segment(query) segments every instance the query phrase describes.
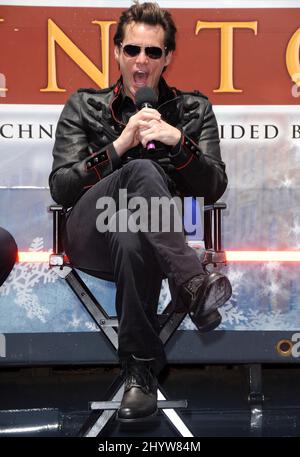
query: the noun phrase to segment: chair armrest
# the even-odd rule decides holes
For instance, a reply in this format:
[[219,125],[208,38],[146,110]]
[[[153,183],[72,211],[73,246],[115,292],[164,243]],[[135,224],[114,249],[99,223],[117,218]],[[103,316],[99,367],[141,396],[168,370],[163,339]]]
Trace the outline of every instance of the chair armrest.
[[204,238],[205,248],[215,251],[216,253],[223,252],[222,247],[222,216],[221,211],[227,208],[226,203],[222,202],[217,202],[210,205],[204,205]]
[[48,207],[48,212],[51,212],[53,215],[53,254],[56,255],[62,255],[64,252],[62,244],[62,230],[65,222],[67,209],[60,205],[52,205]]

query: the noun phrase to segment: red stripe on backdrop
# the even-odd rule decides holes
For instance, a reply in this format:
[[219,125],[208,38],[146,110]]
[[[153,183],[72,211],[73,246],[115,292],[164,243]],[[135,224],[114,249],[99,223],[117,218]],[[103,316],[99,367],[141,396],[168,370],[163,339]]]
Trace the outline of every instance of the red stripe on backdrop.
[[[290,9],[171,9],[178,27],[178,43],[174,58],[166,74],[169,83],[183,89],[198,89],[206,93],[214,104],[223,104],[260,105],[299,104],[299,98],[292,95],[292,82],[286,66],[286,51],[292,37],[299,29],[300,8]],[[0,14],[0,38],[1,72],[0,85],[5,84],[7,91],[1,91],[0,102],[18,104],[64,104],[68,95],[80,87],[98,87],[94,81],[56,44],[57,83],[60,88],[65,88],[66,92],[56,93],[39,91],[47,86],[48,44],[48,19],[52,20],[98,69],[102,72],[100,28],[94,21],[116,21],[122,9],[118,8],[23,7],[9,6],[1,6]],[[220,22],[257,22],[257,35],[249,28],[238,29],[234,30],[233,53],[233,77],[234,87],[243,91],[238,93],[217,93],[213,91],[220,85],[220,31],[216,29],[202,29],[196,34],[197,21]],[[109,27],[109,62],[108,79],[110,84],[114,82],[118,75],[118,69],[113,57],[113,37],[115,30],[115,23]],[[299,52],[292,52],[295,66],[299,68]]]
[[[300,251],[226,251],[226,258],[228,262],[293,262],[300,263]],[[49,252],[40,252],[42,251],[34,252],[35,251],[28,252],[19,252],[18,257],[18,262],[48,262],[50,254]]]

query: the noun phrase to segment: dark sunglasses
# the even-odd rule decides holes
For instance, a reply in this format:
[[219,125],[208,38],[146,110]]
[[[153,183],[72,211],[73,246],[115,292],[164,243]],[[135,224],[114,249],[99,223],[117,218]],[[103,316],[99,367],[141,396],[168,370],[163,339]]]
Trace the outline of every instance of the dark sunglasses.
[[163,51],[160,47],[152,46],[147,46],[143,48],[142,46],[136,45],[128,44],[124,46],[121,42],[120,45],[122,48],[125,55],[125,56],[130,57],[135,57],[139,55],[142,49],[144,49],[145,55],[151,59],[152,59],[156,60],[161,58],[162,57]]

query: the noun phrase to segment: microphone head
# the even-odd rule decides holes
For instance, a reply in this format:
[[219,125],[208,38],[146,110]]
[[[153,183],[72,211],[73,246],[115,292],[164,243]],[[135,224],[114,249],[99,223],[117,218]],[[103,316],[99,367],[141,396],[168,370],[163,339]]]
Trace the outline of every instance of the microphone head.
[[140,109],[144,107],[144,105],[150,105],[151,107],[155,107],[157,103],[157,96],[153,89],[151,87],[145,86],[139,89],[136,93],[135,98],[136,106]]

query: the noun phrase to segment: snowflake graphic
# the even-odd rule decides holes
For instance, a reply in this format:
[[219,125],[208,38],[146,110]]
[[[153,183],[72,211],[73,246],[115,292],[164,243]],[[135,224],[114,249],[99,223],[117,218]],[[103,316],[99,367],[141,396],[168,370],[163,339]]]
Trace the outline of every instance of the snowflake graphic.
[[247,320],[247,318],[242,310],[239,309],[231,303],[229,302],[230,303],[224,305],[223,307],[219,308],[219,311],[222,317],[222,323],[220,326],[221,329],[225,327],[227,327],[223,324],[237,325],[244,321],[245,323]]
[[70,326],[76,329],[77,328],[81,326],[82,322],[83,319],[79,317],[79,319],[75,313],[74,314],[73,312],[72,317],[69,323]]
[[248,315],[247,327],[237,325],[235,330],[263,330],[267,331],[268,330],[272,330],[275,328],[288,328],[286,319],[283,313],[277,312],[262,313],[257,310],[250,309]]
[[100,329],[96,324],[95,322],[87,320],[86,319],[84,316],[80,316],[78,317],[77,313],[73,313],[69,322],[69,326],[74,329],[77,329],[85,327],[86,328],[90,331],[100,331]]
[[159,300],[158,309],[158,313],[162,313],[165,308],[169,303],[171,300],[171,296],[167,279],[163,279],[162,283]]
[[228,325],[233,326],[237,325],[244,321],[247,321],[247,318],[243,310],[239,308],[238,304],[239,300],[239,296],[241,288],[245,285],[245,273],[240,268],[231,266],[226,274],[230,281],[232,288],[232,295],[226,304],[218,309],[222,317],[222,322],[219,328],[224,329],[228,327]]
[[189,316],[186,316],[186,317],[183,321],[179,327],[180,330],[197,330],[197,328],[195,324],[193,322]]
[[288,234],[291,241],[291,245],[295,248],[294,249],[298,250],[300,246],[300,221],[298,216],[294,216],[292,225],[288,230]]
[[294,184],[293,179],[292,179],[286,175],[285,175],[283,180],[279,181],[279,187],[284,188],[288,188],[286,189],[292,188]]
[[[229,301],[219,309],[222,316],[221,330],[260,330],[299,329],[300,321],[299,307],[300,303],[299,268],[275,262],[270,262],[258,265],[249,265],[229,264],[224,270],[224,274],[228,276],[232,286],[233,293]],[[21,318],[27,326],[25,317],[30,320],[35,329],[42,324],[47,324],[49,328],[62,329],[72,331],[100,331],[97,326],[87,315],[69,289],[46,263],[18,263],[14,268],[7,280],[0,289],[0,297],[10,296],[3,299],[3,315],[7,315],[6,308],[13,303],[22,310]],[[171,299],[168,281],[163,280],[159,301],[159,313],[163,310]],[[38,237],[33,239],[29,251],[41,251],[44,247],[43,238]],[[97,283],[97,293],[102,297],[111,298],[111,290]],[[189,330],[197,329],[188,316],[181,324],[180,329]],[[49,288],[44,286],[51,283],[50,290],[55,283],[55,289],[48,294]]]
[[281,267],[281,263],[279,262],[268,262],[262,265],[262,271],[266,271],[267,274],[271,274],[278,271]]
[[90,331],[100,331],[100,329],[96,324],[96,323],[88,321],[86,322],[85,323],[85,327]]
[[[43,323],[47,322],[45,317],[49,314],[49,310],[42,306],[37,295],[34,292],[34,287],[41,282],[44,284],[49,283],[54,283],[58,278],[56,274],[51,270],[49,268],[48,264],[42,263],[26,263],[28,262],[16,264],[9,277],[0,290],[0,295],[5,296],[15,291],[15,296],[14,303],[25,310],[26,316],[30,319],[37,319]],[[32,242],[28,251],[42,251],[44,246],[43,238],[37,237]]]

